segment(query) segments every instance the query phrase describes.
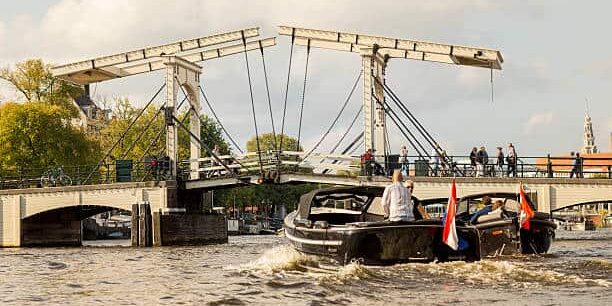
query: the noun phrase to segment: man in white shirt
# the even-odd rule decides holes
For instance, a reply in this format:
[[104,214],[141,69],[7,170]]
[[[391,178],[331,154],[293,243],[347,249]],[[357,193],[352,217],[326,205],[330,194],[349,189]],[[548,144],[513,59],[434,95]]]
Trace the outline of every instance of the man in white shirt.
[[403,178],[399,169],[393,171],[392,184],[386,187],[381,200],[385,215],[385,219],[392,221],[413,221],[415,220],[413,212],[413,204],[411,198],[411,193],[408,188],[405,187],[402,182]]

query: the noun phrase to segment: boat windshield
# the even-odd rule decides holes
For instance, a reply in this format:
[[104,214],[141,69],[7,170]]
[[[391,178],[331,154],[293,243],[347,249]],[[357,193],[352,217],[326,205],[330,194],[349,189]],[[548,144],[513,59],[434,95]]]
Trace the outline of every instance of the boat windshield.
[[313,198],[313,207],[329,208],[336,209],[341,209],[361,212],[364,206],[367,202],[369,197],[360,195],[350,194],[332,194]]
[[[470,215],[476,212],[481,209],[485,207],[484,200],[484,195],[480,197],[462,199],[458,204],[457,214],[463,214],[467,212]],[[506,196],[502,196],[496,197],[491,195],[491,203],[499,200],[503,202],[505,211],[510,212],[518,213],[520,208],[520,204],[517,198]]]

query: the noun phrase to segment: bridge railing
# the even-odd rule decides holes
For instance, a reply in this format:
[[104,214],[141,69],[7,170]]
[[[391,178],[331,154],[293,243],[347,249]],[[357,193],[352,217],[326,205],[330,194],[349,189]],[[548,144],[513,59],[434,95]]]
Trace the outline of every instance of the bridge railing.
[[[409,155],[405,160],[397,155],[393,156],[376,156],[369,160],[365,160],[360,156],[315,153],[308,155],[303,152],[291,151],[263,151],[261,157],[255,151],[240,156],[228,155],[219,156],[224,165],[210,157],[198,158],[198,179],[208,179],[230,177],[237,175],[255,175],[271,170],[281,173],[304,173],[331,174],[345,176],[375,176],[379,175],[390,176],[393,169],[401,169],[406,176],[506,177],[511,176],[530,178],[565,178],[574,177],[612,179],[612,158],[590,157],[584,158],[575,166],[575,158],[569,157],[531,156],[519,157],[516,164],[516,171],[510,171],[506,159],[501,167],[497,165],[497,159],[493,157],[489,158],[488,163],[481,168],[472,164],[468,156],[449,156],[446,162]],[[96,184],[142,181],[158,181],[170,179],[168,170],[169,166],[162,160],[136,162],[128,161],[115,161],[98,165],[63,166],[63,174],[70,178],[69,184],[58,179],[59,172],[52,172],[58,167],[31,169],[20,168],[14,169],[0,168],[0,189],[41,187],[50,186]],[[190,160],[181,162],[180,174],[185,181],[191,179]],[[53,175],[55,180],[50,180]]]
[[567,178],[571,177],[594,178],[612,178],[612,158],[598,157],[582,158],[580,163],[574,168],[575,158],[571,157],[531,156],[519,157],[514,166],[514,171],[505,158],[501,167],[497,163],[497,158],[490,157],[487,163],[481,166],[472,164],[469,156],[448,156],[448,162],[444,162],[440,159],[431,158],[429,159],[418,156],[408,156],[405,162],[398,154],[392,158],[381,156],[373,156],[372,160],[360,162],[362,175],[390,175],[393,169],[402,169],[405,176],[442,176],[475,177],[483,176],[492,177],[505,177],[509,176],[531,178]]
[[88,185],[123,182],[129,182],[153,180],[165,180],[167,175],[167,171],[162,170],[161,167],[152,167],[149,162],[120,161],[118,162],[87,165],[65,166],[58,167],[34,168],[0,169],[0,189],[30,188],[73,185]]

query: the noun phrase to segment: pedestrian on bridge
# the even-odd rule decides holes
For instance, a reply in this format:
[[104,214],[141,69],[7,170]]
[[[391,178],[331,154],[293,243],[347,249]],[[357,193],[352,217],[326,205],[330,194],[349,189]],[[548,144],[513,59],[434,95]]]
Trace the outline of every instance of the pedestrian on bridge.
[[511,175],[516,178],[516,170],[518,158],[514,147],[512,143],[508,143],[508,151],[507,155],[506,160],[508,164],[507,172],[507,176],[510,177]]
[[486,151],[484,146],[481,146],[479,150],[478,149],[476,159],[477,167],[477,171],[476,175],[477,177],[486,175],[485,168],[488,163],[488,155]]
[[475,147],[474,146],[469,156],[470,162],[471,168],[472,166],[472,171],[474,171],[473,175],[476,176],[476,171],[475,173],[477,166],[477,155],[478,149]]
[[500,175],[498,176],[503,176],[504,172],[503,173],[504,160],[504,156],[502,147],[497,147],[497,153],[496,172]]
[[405,145],[403,145],[400,150],[400,157],[401,169],[402,175],[407,176],[409,176],[409,167],[408,154],[408,150]]
[[577,178],[581,178],[583,177],[582,168],[582,159],[580,155],[577,151],[574,155],[574,152],[571,152],[571,156],[573,157],[575,156],[573,165],[572,169],[570,173],[570,178],[574,178],[574,174]]

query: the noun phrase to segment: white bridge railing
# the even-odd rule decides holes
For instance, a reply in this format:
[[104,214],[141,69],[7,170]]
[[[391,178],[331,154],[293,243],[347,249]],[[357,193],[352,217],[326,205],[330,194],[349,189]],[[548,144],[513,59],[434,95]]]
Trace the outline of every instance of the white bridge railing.
[[[241,155],[223,155],[217,156],[223,165],[211,157],[197,158],[199,178],[203,179],[228,176],[234,174],[241,175],[239,174],[258,173],[262,170],[270,170],[295,171],[306,170],[315,173],[324,173],[333,174],[342,173],[346,175],[357,174],[360,170],[360,161],[359,157],[347,155],[333,154],[311,153],[305,160],[306,153],[298,151],[269,151],[261,153],[261,158],[257,152],[251,152]],[[190,162],[196,160],[183,160],[186,170]]]

